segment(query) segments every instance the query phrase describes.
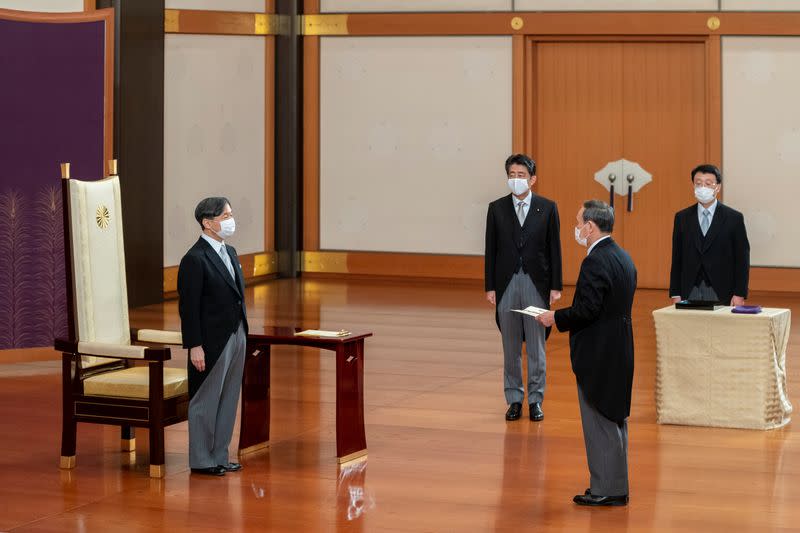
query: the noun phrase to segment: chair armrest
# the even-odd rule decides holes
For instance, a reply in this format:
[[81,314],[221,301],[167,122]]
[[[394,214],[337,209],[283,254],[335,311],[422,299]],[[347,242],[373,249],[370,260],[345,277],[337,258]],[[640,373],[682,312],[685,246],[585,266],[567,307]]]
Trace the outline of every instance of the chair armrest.
[[139,342],[143,342],[161,344],[177,345],[182,346],[182,336],[181,332],[173,331],[150,329],[135,329],[131,328],[131,338]]
[[54,345],[55,349],[63,352],[81,355],[122,359],[142,360],[151,361],[160,361],[169,360],[171,356],[169,347],[154,347],[112,343],[71,341],[63,339],[56,339]]

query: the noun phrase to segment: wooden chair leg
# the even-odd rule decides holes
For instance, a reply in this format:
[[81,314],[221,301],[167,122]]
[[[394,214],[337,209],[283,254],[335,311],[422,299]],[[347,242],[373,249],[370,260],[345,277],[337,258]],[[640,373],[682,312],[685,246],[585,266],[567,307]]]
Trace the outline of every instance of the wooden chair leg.
[[149,363],[149,389],[151,407],[150,412],[149,434],[150,452],[150,477],[157,478],[165,477],[164,408],[163,377],[163,363]]
[[135,429],[131,426],[127,426],[123,425],[121,428],[121,451],[131,452],[136,450],[136,446]]
[[61,453],[59,467],[62,469],[73,469],[76,465],[76,441],[77,423],[74,414],[74,407],[72,399],[72,374],[71,355],[66,353],[62,355],[62,432]]

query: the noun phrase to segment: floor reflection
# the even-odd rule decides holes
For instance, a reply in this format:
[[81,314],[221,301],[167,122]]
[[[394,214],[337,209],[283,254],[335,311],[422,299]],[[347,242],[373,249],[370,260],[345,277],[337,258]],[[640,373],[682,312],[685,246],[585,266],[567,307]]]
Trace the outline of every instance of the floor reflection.
[[[337,508],[339,516],[336,523],[340,523],[344,519],[348,523],[356,522],[363,525],[362,517],[376,506],[374,494],[365,489],[367,465],[367,459],[340,466],[337,484]],[[350,527],[349,531],[354,531]]]

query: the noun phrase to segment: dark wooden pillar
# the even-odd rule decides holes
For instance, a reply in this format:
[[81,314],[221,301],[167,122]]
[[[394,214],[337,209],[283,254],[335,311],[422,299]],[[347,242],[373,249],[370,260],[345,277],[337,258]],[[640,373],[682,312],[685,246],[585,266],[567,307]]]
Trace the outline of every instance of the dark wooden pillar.
[[278,257],[278,272],[280,277],[297,277],[299,269],[298,254],[302,232],[301,221],[302,143],[302,48],[301,39],[297,32],[299,16],[302,9],[300,0],[278,0],[276,6],[278,14],[284,17],[281,33],[276,37],[275,80],[275,139],[275,245]]
[[164,159],[164,0],[97,0],[97,8],[113,7],[115,12],[114,154],[118,161],[122,195],[128,295],[129,305],[133,307],[159,302],[163,300],[163,243],[164,209],[163,163]]

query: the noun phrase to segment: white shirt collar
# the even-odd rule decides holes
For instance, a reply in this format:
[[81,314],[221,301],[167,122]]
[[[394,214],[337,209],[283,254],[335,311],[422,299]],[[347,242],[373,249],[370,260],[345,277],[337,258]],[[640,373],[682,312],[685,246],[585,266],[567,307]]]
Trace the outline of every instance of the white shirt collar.
[[704,208],[703,205],[698,202],[697,204],[698,212],[698,216],[702,217],[702,214],[704,209],[708,209],[710,218],[713,218],[715,211],[716,208],[718,204],[718,200],[716,198],[713,203],[707,208]]
[[207,241],[218,254],[219,254],[225,245],[224,241],[221,242],[214,239],[203,232],[200,236]]
[[606,239],[610,238],[610,235],[605,235],[596,241],[588,248],[587,253],[587,257],[591,252],[597,245],[597,244]]
[[524,198],[521,200],[514,196],[513,197],[514,204],[515,208],[518,207],[519,202],[520,203],[524,203],[526,208],[530,206],[532,199],[533,194],[532,191],[529,191],[528,195]]

